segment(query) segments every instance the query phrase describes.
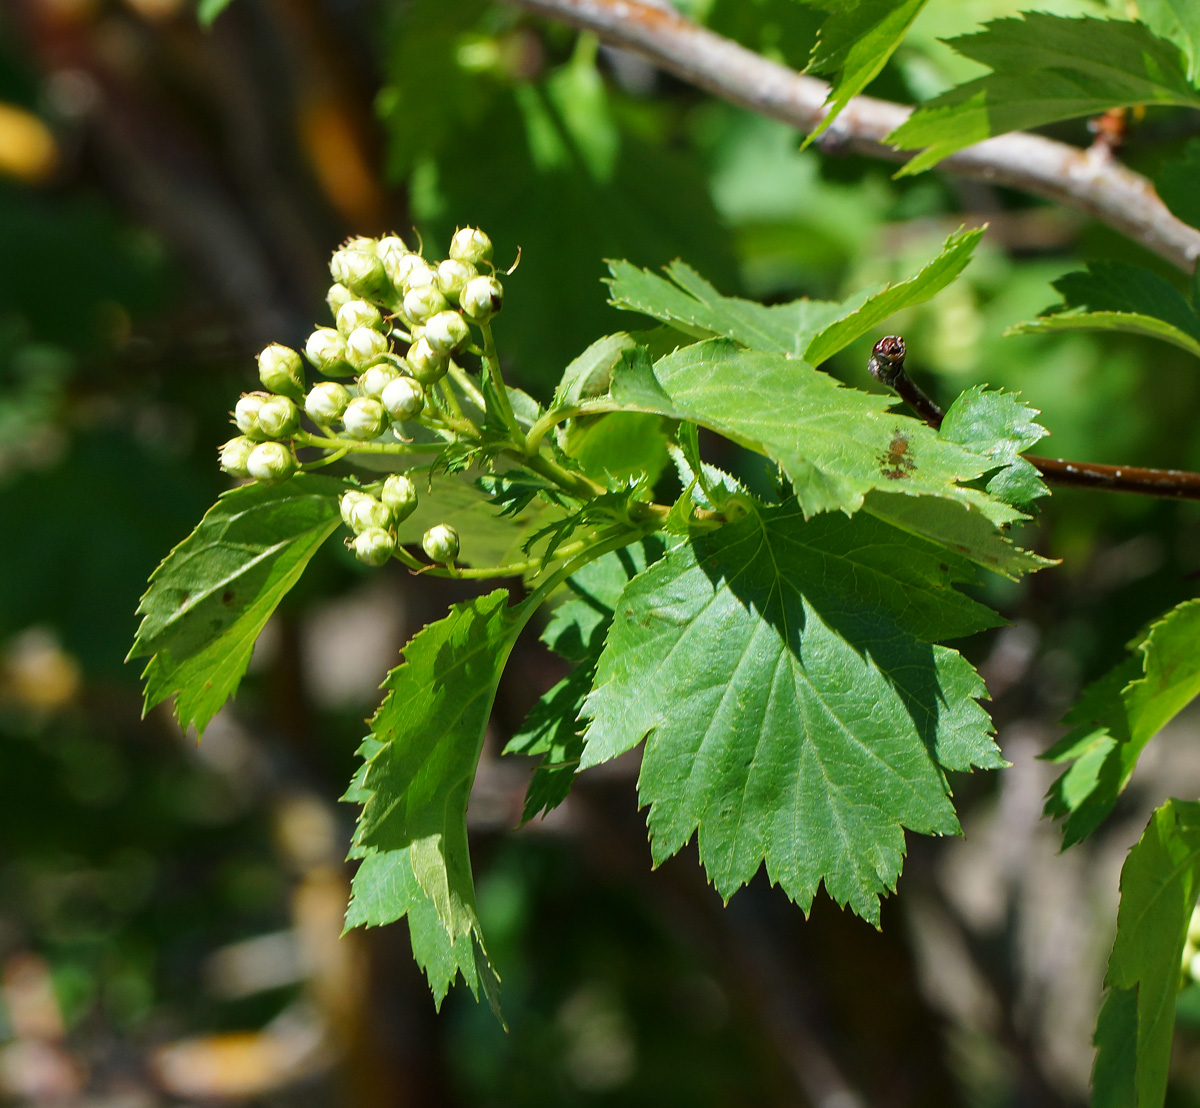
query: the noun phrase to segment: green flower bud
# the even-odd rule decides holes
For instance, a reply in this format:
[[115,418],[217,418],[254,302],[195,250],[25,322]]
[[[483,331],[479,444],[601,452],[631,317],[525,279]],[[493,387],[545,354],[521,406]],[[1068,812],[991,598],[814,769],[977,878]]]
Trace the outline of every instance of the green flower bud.
[[490,320],[501,308],[503,300],[503,288],[499,280],[491,276],[479,276],[466,283],[460,296],[460,305],[465,315],[473,322],[481,324]]
[[448,308],[448,303],[435,284],[413,288],[406,292],[403,301],[403,312],[407,319],[414,323],[423,324],[434,315]]
[[261,433],[271,439],[289,439],[299,429],[300,415],[297,406],[288,396],[273,396],[264,401],[258,412],[258,420]]
[[369,529],[387,529],[392,521],[390,510],[382,501],[368,494],[363,493],[354,502],[350,508],[348,522],[350,526],[357,534]]
[[326,297],[326,301],[335,319],[338,312],[342,306],[355,298],[353,293],[345,286],[338,282],[330,286]]
[[309,361],[318,371],[333,377],[345,377],[353,374],[353,367],[347,362],[345,340],[336,330],[326,327],[318,327],[310,336],[306,344],[305,353]]
[[379,398],[392,419],[402,422],[413,418],[421,412],[425,403],[425,395],[423,386],[413,378],[401,376],[387,384]]
[[358,297],[366,299],[375,299],[391,294],[391,286],[382,262],[375,253],[345,247],[336,251],[331,260],[330,270],[334,280],[346,286]]
[[469,327],[457,311],[442,311],[432,316],[425,325],[423,337],[436,354],[450,355],[463,346],[470,337]]
[[336,324],[338,332],[344,336],[348,336],[359,327],[365,327],[377,330],[384,330],[383,318],[377,307],[362,299],[352,299],[340,307],[336,314]]
[[265,388],[274,393],[290,397],[295,400],[300,399],[304,393],[304,377],[302,361],[297,352],[281,344],[271,344],[258,355],[258,366],[260,379]]
[[327,381],[316,384],[309,392],[304,403],[305,411],[314,422],[322,426],[330,426],[340,418],[349,402],[350,395],[346,387],[336,382]]
[[388,426],[388,417],[382,405],[378,400],[368,397],[359,397],[350,401],[342,417],[347,432],[356,439],[365,441],[377,438]]
[[395,547],[395,539],[387,530],[372,528],[357,535],[353,542],[354,553],[360,561],[372,566],[382,566],[390,559]]
[[247,463],[250,454],[257,444],[250,438],[243,436],[238,436],[225,443],[220,449],[220,467],[223,471],[236,477],[246,478],[250,476]]
[[341,518],[347,526],[352,526],[353,513],[356,505],[365,498],[372,499],[369,494],[359,490],[352,489],[342,494],[339,501]]
[[422,548],[431,561],[450,564],[457,558],[460,550],[460,542],[458,533],[453,526],[446,524],[438,524],[426,531],[422,541]]
[[250,476],[263,483],[276,483],[286,479],[296,472],[298,465],[296,458],[290,449],[280,442],[266,442],[257,445],[249,454],[246,465]]
[[371,366],[366,369],[359,379],[359,388],[362,395],[376,399],[380,399],[383,392],[387,385],[400,377],[400,372],[387,363],[383,362]]
[[346,355],[349,362],[361,372],[382,355],[388,353],[390,349],[388,338],[371,327],[358,327],[346,337]]
[[474,265],[450,258],[443,261],[437,267],[437,283],[439,288],[451,303],[457,303],[462,290],[468,281],[479,275]]
[[260,391],[244,394],[240,397],[235,406],[234,413],[234,421],[243,434],[251,438],[262,439],[264,435],[259,424],[259,413],[265,401],[270,399],[270,394]]
[[386,479],[379,498],[390,512],[395,523],[403,522],[417,507],[417,490],[413,481],[404,474],[393,474]]
[[453,260],[476,265],[491,258],[493,249],[491,239],[483,232],[477,228],[468,227],[457,230],[453,237],[448,256]]
[[409,350],[407,357],[413,375],[422,385],[432,385],[445,376],[448,369],[448,357],[435,352],[426,338],[422,336]]

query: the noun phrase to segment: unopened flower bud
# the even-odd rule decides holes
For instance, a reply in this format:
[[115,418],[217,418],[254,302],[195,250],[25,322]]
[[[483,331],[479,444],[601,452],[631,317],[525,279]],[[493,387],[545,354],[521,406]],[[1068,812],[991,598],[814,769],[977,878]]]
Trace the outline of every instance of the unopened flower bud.
[[314,422],[322,426],[329,426],[340,418],[349,402],[350,395],[346,387],[337,382],[328,381],[318,383],[309,392],[304,402],[305,411]]
[[353,513],[356,505],[365,498],[371,499],[370,494],[362,491],[352,489],[342,494],[339,502],[341,518],[347,526],[352,526]]
[[374,255],[378,253],[379,245],[379,241],[375,238],[367,236],[352,236],[343,243],[341,249],[359,251]]
[[400,377],[399,371],[389,364],[385,362],[369,366],[359,378],[359,388],[362,395],[376,399],[380,399],[387,385]]
[[359,533],[353,541],[353,547],[356,557],[361,561],[372,566],[382,566],[390,559],[395,547],[395,539],[387,530],[373,528]]
[[335,280],[350,289],[356,296],[366,299],[378,298],[390,293],[390,283],[382,262],[375,253],[345,247],[336,251],[331,260],[330,271]]
[[382,405],[378,400],[368,397],[359,397],[350,401],[342,417],[346,431],[354,438],[365,441],[378,437],[388,427],[388,417]]
[[357,533],[370,529],[387,529],[391,523],[391,511],[381,500],[364,492],[353,503],[349,511],[348,525]]
[[334,283],[329,289],[326,297],[326,301],[335,319],[341,307],[350,301],[356,299],[353,293],[345,286],[339,283]]
[[433,350],[427,338],[423,336],[412,345],[406,357],[414,377],[423,385],[431,385],[445,376],[448,369],[448,357],[437,353]]
[[406,292],[403,301],[403,312],[407,319],[414,323],[424,323],[434,315],[448,307],[448,303],[435,284],[414,288]]
[[391,513],[392,518],[396,523],[403,522],[416,509],[418,500],[416,486],[410,478],[402,474],[394,474],[387,477],[380,495],[381,501]]
[[220,468],[225,472],[237,477],[245,478],[250,475],[247,466],[248,457],[257,444],[251,439],[245,436],[238,436],[226,442],[220,449]]
[[403,295],[414,289],[436,286],[437,282],[437,269],[419,255],[408,255],[402,284],[400,288]]
[[271,439],[289,439],[299,429],[300,419],[299,411],[295,403],[288,396],[273,396],[264,401],[258,413],[258,422],[261,433]]
[[453,237],[449,251],[449,257],[454,260],[476,265],[491,258],[493,249],[491,239],[478,228],[467,227],[457,230]]
[[443,261],[437,266],[437,283],[439,288],[450,302],[457,303],[462,290],[468,281],[476,277],[478,273],[474,265],[451,258]]
[[356,368],[361,371],[390,349],[387,337],[370,327],[358,327],[346,337],[346,355],[349,362]]
[[345,340],[334,328],[319,327],[310,335],[305,348],[306,357],[317,370],[331,377],[345,377],[353,374],[353,367],[347,362]]
[[270,394],[260,391],[243,394],[236,403],[234,413],[234,421],[243,434],[252,438],[260,439],[264,436],[259,424],[259,413],[265,401],[270,398]]
[[436,354],[450,355],[464,345],[470,337],[469,327],[457,311],[442,311],[432,316],[425,325],[423,337]]
[[271,344],[258,355],[258,366],[260,379],[265,388],[272,392],[296,399],[303,397],[304,385],[303,365],[299,354],[290,348],[281,344]]
[[357,327],[366,327],[377,330],[382,330],[384,325],[381,313],[373,304],[361,299],[352,299],[340,307],[336,314],[336,329],[344,336],[349,336]]
[[391,418],[401,422],[412,419],[422,411],[425,403],[424,387],[413,378],[401,376],[387,384],[379,398]]
[[438,524],[426,531],[422,541],[422,548],[431,561],[443,563],[452,563],[458,556],[460,549],[459,535],[453,526],[446,524]]
[[487,322],[500,310],[503,300],[503,288],[499,280],[491,276],[479,276],[467,282],[462,291],[459,302],[464,314],[473,322],[481,324]]
[[272,483],[283,481],[296,472],[298,465],[295,457],[291,450],[280,442],[265,442],[257,445],[248,456],[247,467],[250,476],[261,482]]

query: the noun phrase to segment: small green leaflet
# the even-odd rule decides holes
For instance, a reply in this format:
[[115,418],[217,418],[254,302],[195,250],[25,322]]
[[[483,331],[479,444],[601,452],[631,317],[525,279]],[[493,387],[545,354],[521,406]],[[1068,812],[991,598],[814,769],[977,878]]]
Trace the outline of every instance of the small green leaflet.
[[660,557],[663,550],[662,540],[652,536],[634,545],[607,554],[584,567],[567,582],[575,596],[558,606],[541,637],[549,649],[578,664],[574,670],[545,694],[532,709],[520,731],[506,745],[504,754],[543,755],[528,788],[522,818],[523,823],[557,806],[566,798],[577,770],[583,747],[583,726],[577,721],[585,698],[591,689],[596,666],[617,602],[627,582]]
[[1064,849],[1090,835],[1107,816],[1132,775],[1141,752],[1153,736],[1200,693],[1200,601],[1196,599],[1183,602],[1154,624],[1136,647],[1141,656],[1129,658],[1087,688],[1064,722],[1073,729],[1042,756],[1057,764],[1072,763],[1050,789],[1045,810],[1052,817],[1067,817],[1063,829]]
[[1176,44],[1183,50],[1188,62],[1187,78],[1194,83],[1197,78],[1200,65],[1200,13],[1193,0],[1137,0],[1137,15],[1139,20],[1147,25],[1155,34]]
[[1105,982],[1109,990],[1099,1017],[1095,1039],[1097,1052],[1093,1076],[1093,1108],[1161,1108],[1166,1093],[1182,955],[1188,925],[1200,891],[1200,804],[1172,799],[1155,811],[1143,836],[1128,855],[1120,877],[1121,896],[1116,935]]
[[955,581],[970,578],[970,567],[945,551],[866,515],[823,515],[807,521],[794,502],[753,515],[668,551],[661,560],[631,581],[620,598],[584,714],[590,720],[582,766],[609,761],[647,739],[639,783],[640,800],[648,806],[653,858],[660,863],[698,833],[701,860],[718,891],[726,899],[765,863],[768,875],[807,911],[822,881],[831,898],[878,925],[879,896],[894,888],[902,864],[905,828],[928,834],[957,834],[958,826],[943,770],[1004,765],[990,735],[990,722],[976,700],[986,694],[980,677],[959,653],[932,643],[995,625],[997,617],[953,588]]
[[1165,162],[1155,179],[1156,192],[1171,212],[1184,222],[1194,227],[1200,227],[1200,195],[1195,185],[1200,173],[1200,139],[1192,139],[1185,146],[1181,157]]
[[811,142],[829,126],[851,98],[861,92],[879,74],[901,42],[927,0],[864,0],[854,7],[833,13],[822,25],[809,62],[808,71],[836,75],[827,102],[830,111],[805,140],[805,145]]
[[[465,815],[496,688],[513,643],[533,609],[507,607],[507,591],[500,590],[453,606],[448,616],[423,628],[405,647],[404,662],[385,679],[386,696],[370,725],[377,745],[369,755],[361,785],[368,794],[360,817],[355,842],[356,852],[393,855],[392,860],[358,872],[349,919],[366,916],[371,920],[404,916],[411,888],[400,857],[405,854],[416,884],[434,907],[435,921],[456,949],[464,936],[486,952],[476,910]],[[446,951],[432,936],[419,938],[429,949]],[[410,928],[424,926],[420,919],[410,917]],[[456,965],[466,961],[455,953]]]
[[871,489],[946,497],[977,509],[997,525],[1022,517],[1011,507],[956,482],[975,479],[994,466],[988,459],[944,439],[919,420],[887,411],[896,399],[843,387],[833,378],[796,359],[744,349],[727,339],[713,339],[688,346],[650,366],[647,359],[626,359],[613,373],[613,398],[619,404],[701,424],[781,463],[806,514],[836,510],[855,512]]
[[994,20],[980,32],[949,40],[959,53],[991,68],[993,72],[949,91],[923,105],[885,140],[900,149],[925,149],[900,171],[901,175],[923,171],[958,150],[992,136],[1119,107],[1146,104],[1200,107],[1200,93],[1189,84],[1185,59],[1176,45],[1156,36],[1142,23],[1026,12],[1019,17]]
[[865,290],[842,302],[801,300],[771,307],[720,294],[684,262],[675,261],[665,268],[670,281],[623,261],[609,262],[611,301],[616,307],[649,315],[699,338],[726,337],[755,350],[802,358],[816,366],[899,311],[925,302],[952,282],[968,263],[983,230],[978,229],[950,234],[940,253],[911,278],[879,290]]
[[175,713],[182,727],[194,724],[199,734],[236,689],[248,665],[256,639],[281,600],[299,578],[315,552],[340,524],[337,496],[345,485],[330,478],[301,474],[279,485],[250,484],[227,491],[206,514],[195,531],[169,554],[152,575],[137,612],[144,616],[128,658],[151,657],[145,669],[145,711],[175,694]]

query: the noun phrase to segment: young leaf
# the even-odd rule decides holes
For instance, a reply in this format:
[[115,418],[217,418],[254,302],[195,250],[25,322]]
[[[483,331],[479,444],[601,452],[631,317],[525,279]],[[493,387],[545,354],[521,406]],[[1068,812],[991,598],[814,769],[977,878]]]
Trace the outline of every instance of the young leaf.
[[1200,342],[1181,330],[1159,319],[1139,314],[1118,312],[1083,312],[1071,311],[1051,314],[1010,327],[1005,334],[1047,334],[1086,330],[1141,335],[1170,343],[1200,358]]
[[1066,818],[1063,830],[1064,849],[1090,835],[1108,814],[1133,774],[1139,755],[1151,738],[1200,692],[1200,656],[1194,647],[1200,634],[1200,599],[1183,602],[1155,623],[1136,646],[1141,656],[1128,659],[1088,687],[1065,721],[1073,729],[1042,756],[1051,762],[1072,764],[1053,785],[1046,801],[1046,814]]
[[713,339],[684,348],[650,366],[647,359],[627,359],[614,371],[613,396],[617,403],[701,424],[779,462],[794,485],[795,493],[806,515],[833,510],[855,512],[870,489],[945,497],[972,506],[998,525],[1021,517],[1009,506],[956,482],[973,479],[994,466],[989,460],[945,439],[916,419],[886,411],[895,398],[845,388],[829,376],[794,358],[742,349],[729,340]]
[[1200,804],[1172,799],[1155,811],[1144,834],[1128,855],[1120,875],[1121,896],[1116,935],[1105,982],[1109,990],[1097,1024],[1093,1106],[1100,1108],[1159,1108],[1166,1093],[1182,955],[1188,926],[1200,889]]
[[279,485],[250,484],[226,491],[204,517],[195,531],[169,554],[153,574],[137,611],[143,616],[129,658],[150,657],[145,670],[145,711],[174,695],[176,716],[182,726],[194,725],[200,734],[239,684],[249,662],[256,639],[285,594],[292,588],[319,547],[341,525],[337,497],[344,487],[339,481],[303,473]]
[[1188,80],[1195,83],[1200,65],[1200,14],[1192,0],[1138,0],[1137,17],[1157,35],[1174,43],[1181,48],[1188,62]]
[[636,346],[637,342],[629,333],[619,332],[604,337],[594,342],[568,365],[555,392],[552,407],[565,407],[589,398],[602,396],[608,391],[612,369],[620,359],[623,352]]
[[827,101],[830,111],[805,140],[806,146],[828,127],[851,98],[861,92],[881,71],[904,37],[927,0],[864,0],[857,5],[835,12],[822,25],[808,65],[808,71],[836,76]]
[[927,148],[899,171],[903,174],[921,172],[958,150],[1000,133],[1038,126],[1068,118],[1099,113],[1115,107],[1149,104],[1200,107],[1200,95],[1188,81],[1186,61],[1176,45],[1156,36],[1142,23],[1026,12],[1019,17],[991,21],[983,31],[949,40],[959,53],[991,68],[993,72],[949,91],[922,106],[885,140],[902,149]]
[[1196,187],[1200,166],[1200,139],[1192,139],[1185,146],[1181,157],[1164,162],[1155,180],[1156,191],[1172,213],[1184,222],[1194,227],[1200,227],[1200,195]]
[[878,924],[880,895],[894,888],[902,864],[905,828],[933,835],[959,831],[943,770],[1003,766],[978,698],[986,694],[980,678],[958,652],[931,643],[996,624],[994,615],[953,588],[970,569],[947,552],[868,516],[825,515],[807,521],[794,502],[756,514],[675,548],[625,587],[583,713],[590,719],[582,766],[608,761],[647,739],[639,784],[640,800],[648,806],[653,858],[661,863],[698,832],[700,856],[717,890],[727,898],[765,863],[769,876],[807,911],[822,880],[832,899]]

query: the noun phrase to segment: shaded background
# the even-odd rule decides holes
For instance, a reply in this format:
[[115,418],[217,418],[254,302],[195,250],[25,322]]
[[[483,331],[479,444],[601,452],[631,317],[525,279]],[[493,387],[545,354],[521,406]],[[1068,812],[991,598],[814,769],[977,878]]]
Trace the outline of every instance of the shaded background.
[[[1185,353],[1127,336],[1002,337],[1055,299],[1048,282],[1092,256],[1125,257],[1182,279],[1111,232],[1029,198],[932,174],[895,183],[889,166],[799,152],[797,134],[714,101],[591,39],[481,0],[239,0],[205,33],[186,0],[5,0],[0,22],[0,1101],[119,1108],[213,1104],[375,1106],[608,1105],[1029,1106],[1083,1104],[1123,854],[1163,796],[1200,794],[1199,716],[1186,716],[1150,749],[1106,830],[1059,858],[1056,829],[1038,819],[1052,769],[1037,761],[1082,682],[1104,671],[1146,620],[1194,593],[1200,555],[1197,506],[1086,493],[1056,494],[1024,541],[1065,564],[1020,584],[983,582],[981,592],[1012,624],[964,646],[986,677],[1009,772],[955,781],[967,837],[945,842],[910,837],[908,866],[878,932],[819,898],[809,921],[761,878],[723,909],[688,850],[652,874],[630,758],[585,774],[560,811],[515,833],[528,767],[495,753],[562,669],[530,635],[509,664],[469,813],[483,922],[504,982],[508,1036],[465,994],[453,993],[437,1017],[400,925],[339,940],[352,809],[338,803],[381,678],[408,635],[442,612],[461,585],[364,569],[330,543],[265,633],[239,697],[197,745],[160,709],[141,722],[136,668],[123,663],[147,575],[227,484],[214,463],[234,399],[255,382],[253,354],[269,340],[297,344],[326,313],[327,255],[345,234],[417,229],[440,257],[456,224],[481,224],[506,262],[522,251],[496,331],[510,379],[546,398],[566,362],[596,336],[632,323],[605,304],[604,257],[657,265],[681,256],[725,291],[767,299],[834,296],[912,272],[958,224],[991,224],[974,264],[933,303],[888,323],[907,336],[912,367],[944,402],[976,381],[1023,390],[1054,434],[1046,452],[1101,461],[1200,468],[1199,378]],[[1003,1],[934,2],[871,91],[904,101],[930,95],[972,72],[936,40],[1019,8]],[[694,0],[685,10],[746,44],[802,67],[820,17],[790,0]],[[1197,131],[1195,115],[1162,113],[1137,122],[1123,156],[1147,172]],[[1173,1102],[1200,1103],[1200,999],[1183,992]],[[864,389],[870,336],[829,367]],[[1102,12],[1102,4],[1067,0],[1039,6],[1066,13]],[[1052,133],[1086,145],[1083,122]]]

